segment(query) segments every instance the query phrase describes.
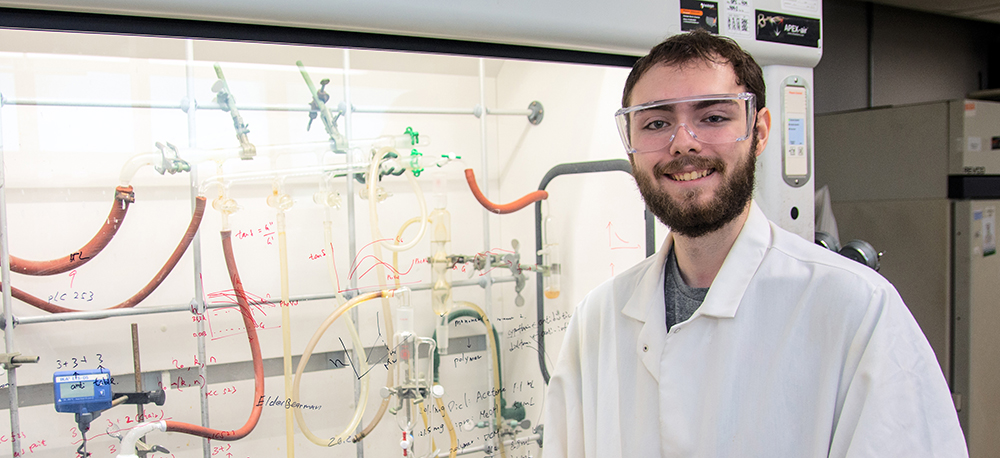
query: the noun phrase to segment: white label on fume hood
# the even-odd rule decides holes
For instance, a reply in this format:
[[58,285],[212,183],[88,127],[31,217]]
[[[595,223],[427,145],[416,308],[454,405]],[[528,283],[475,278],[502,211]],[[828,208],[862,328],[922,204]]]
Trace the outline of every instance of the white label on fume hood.
[[971,152],[978,152],[982,151],[982,137],[973,137],[971,136],[967,138],[967,147],[966,151]]
[[818,0],[782,0],[781,4],[783,9],[794,10],[814,13],[819,11],[820,3]]
[[724,35],[729,36],[739,36],[752,38],[755,32],[753,17],[753,4],[751,0],[723,0],[720,7],[724,20]]

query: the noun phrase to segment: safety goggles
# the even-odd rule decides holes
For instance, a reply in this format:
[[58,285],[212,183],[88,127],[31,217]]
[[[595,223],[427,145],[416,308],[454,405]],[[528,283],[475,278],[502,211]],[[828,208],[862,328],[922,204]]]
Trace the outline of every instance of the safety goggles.
[[737,94],[708,95],[655,101],[620,109],[615,114],[619,132],[625,147],[629,154],[658,151],[671,144],[682,126],[690,136],[702,143],[709,144],[726,144],[745,140],[750,137],[755,121],[755,96],[751,93],[746,92]]

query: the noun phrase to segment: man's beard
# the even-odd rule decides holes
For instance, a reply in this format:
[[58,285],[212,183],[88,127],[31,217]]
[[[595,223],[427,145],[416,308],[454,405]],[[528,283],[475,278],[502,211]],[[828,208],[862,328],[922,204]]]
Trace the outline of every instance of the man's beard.
[[[756,132],[754,132],[749,153],[735,165],[731,173],[727,173],[726,165],[719,159],[693,155],[683,155],[668,163],[655,165],[652,176],[645,173],[634,173],[639,190],[651,212],[664,224],[677,234],[693,238],[702,236],[720,229],[741,214],[751,198],[755,181],[756,149]],[[654,183],[655,179],[681,170],[688,165],[700,169],[714,169],[713,174],[720,174],[725,177],[712,200],[703,205],[696,204],[697,197],[705,190],[691,190],[676,200],[665,191],[657,188]]]

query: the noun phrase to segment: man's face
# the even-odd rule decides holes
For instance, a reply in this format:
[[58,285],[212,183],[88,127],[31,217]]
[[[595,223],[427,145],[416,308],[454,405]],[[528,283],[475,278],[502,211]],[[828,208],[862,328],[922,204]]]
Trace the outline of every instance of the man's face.
[[[674,232],[687,237],[698,237],[717,230],[740,215],[745,209],[751,197],[754,183],[755,158],[766,143],[767,129],[755,128],[751,139],[726,144],[704,144],[694,138],[683,128],[678,129],[673,141],[659,150],[630,155],[635,177],[641,193],[651,211]],[[653,101],[703,95],[740,93],[746,90],[736,83],[736,77],[729,65],[709,62],[699,62],[680,66],[657,65],[648,70],[637,82],[631,95],[630,106]],[[758,127],[766,117],[769,125],[769,116],[764,108],[758,115]]]

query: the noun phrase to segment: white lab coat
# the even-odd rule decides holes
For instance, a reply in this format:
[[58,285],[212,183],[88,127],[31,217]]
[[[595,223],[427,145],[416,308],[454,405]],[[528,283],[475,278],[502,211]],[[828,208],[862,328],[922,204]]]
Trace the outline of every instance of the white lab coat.
[[580,458],[701,457],[967,457],[968,453],[948,389],[931,347],[892,285],[870,269],[810,243],[771,224],[754,203],[750,215],[703,302],[693,316],[666,332],[663,291],[665,257],[673,241],[670,236],[658,253],[598,287],[585,298],[572,317],[547,391],[543,456]]

